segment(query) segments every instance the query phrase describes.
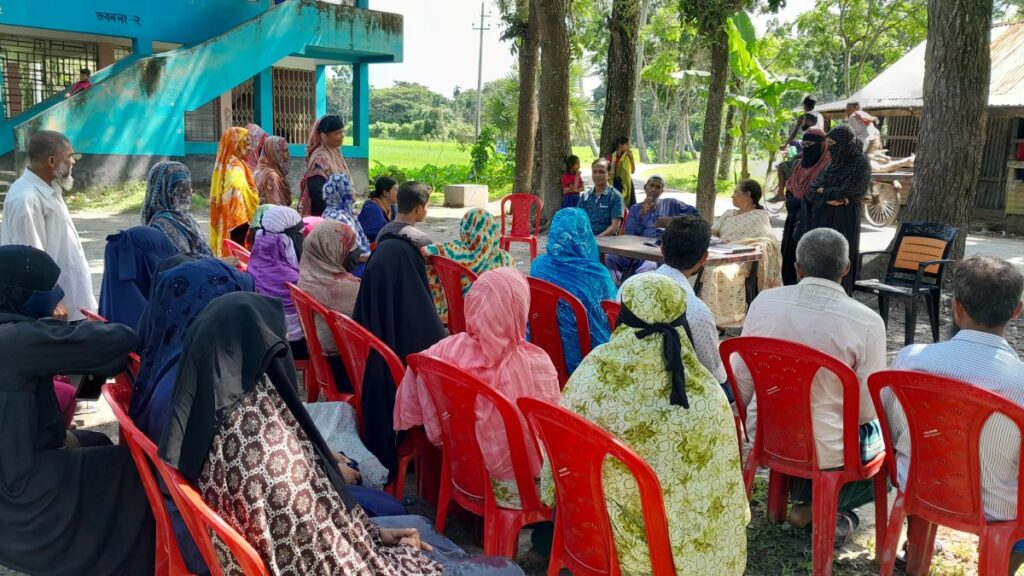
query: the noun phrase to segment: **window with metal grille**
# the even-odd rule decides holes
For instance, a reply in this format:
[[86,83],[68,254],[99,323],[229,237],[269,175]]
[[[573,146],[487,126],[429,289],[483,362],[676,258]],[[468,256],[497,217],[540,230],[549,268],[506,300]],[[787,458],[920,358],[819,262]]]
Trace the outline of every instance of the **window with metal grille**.
[[232,103],[232,126],[243,127],[249,123],[253,123],[255,115],[254,81],[250,78],[231,90]]
[[217,97],[197,110],[185,113],[185,141],[219,141],[221,133],[219,109],[220,109],[220,99]]
[[98,47],[96,43],[66,41],[5,34],[0,34],[0,64],[3,81],[3,110],[4,118],[12,117],[56,94],[78,81],[80,68],[88,68],[95,71],[98,67]]
[[129,46],[115,46],[114,49],[113,54],[115,62],[127,57],[132,54],[132,48]]
[[278,68],[273,68],[273,100],[274,120],[273,133],[286,138],[289,143],[301,144],[307,142],[312,125],[316,120],[316,96],[315,75],[314,71]]

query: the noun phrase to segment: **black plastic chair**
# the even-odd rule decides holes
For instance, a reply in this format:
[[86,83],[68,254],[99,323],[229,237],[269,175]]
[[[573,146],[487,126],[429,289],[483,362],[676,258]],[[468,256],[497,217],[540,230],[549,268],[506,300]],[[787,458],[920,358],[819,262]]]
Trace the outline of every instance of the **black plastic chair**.
[[902,223],[898,231],[893,251],[872,251],[860,253],[860,268],[863,269],[863,257],[871,255],[885,255],[889,257],[884,280],[871,279],[855,281],[854,291],[874,294],[878,297],[879,313],[887,325],[890,298],[905,301],[905,346],[914,343],[917,318],[917,302],[920,296],[925,298],[934,342],[939,340],[940,312],[942,281],[946,265],[953,262],[948,256],[958,233],[957,228],[943,224],[933,223]]

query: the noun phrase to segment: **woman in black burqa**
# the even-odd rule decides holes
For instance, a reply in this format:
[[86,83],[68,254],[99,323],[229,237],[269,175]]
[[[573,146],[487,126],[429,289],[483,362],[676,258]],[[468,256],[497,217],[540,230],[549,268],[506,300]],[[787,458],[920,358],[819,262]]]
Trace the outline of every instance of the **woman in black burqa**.
[[809,207],[807,231],[822,227],[835,229],[847,239],[849,246],[850,271],[841,282],[848,295],[852,295],[853,285],[859,275],[859,244],[861,224],[862,199],[870,186],[871,176],[871,166],[852,130],[843,124],[829,131],[827,140],[830,162],[817,176],[805,195],[805,205]]
[[129,450],[124,446],[113,446],[103,434],[65,430],[53,391],[53,374],[96,374],[108,376],[124,370],[129,352],[138,344],[134,331],[124,325],[84,322],[73,325],[48,318],[63,295],[57,284],[60,269],[46,253],[26,246],[2,246],[0,254],[0,439],[0,563],[24,573],[55,575],[116,575],[153,573],[155,544],[154,520]]
[[[404,363],[408,355],[423,351],[447,336],[447,331],[442,324],[434,306],[426,274],[423,255],[404,237],[388,235],[381,239],[366,266],[361,282],[352,318],[371,332],[388,346]],[[393,423],[396,388],[399,383],[393,382],[386,364],[378,355],[372,354],[366,369],[362,393],[362,415],[364,423],[364,440],[367,447],[389,470],[393,478],[397,468],[397,438]]]

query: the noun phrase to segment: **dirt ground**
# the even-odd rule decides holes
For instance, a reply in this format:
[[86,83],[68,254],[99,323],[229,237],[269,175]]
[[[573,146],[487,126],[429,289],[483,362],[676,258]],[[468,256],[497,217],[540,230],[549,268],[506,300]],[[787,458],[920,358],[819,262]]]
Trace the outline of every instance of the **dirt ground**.
[[[810,571],[811,547],[810,532],[793,528],[787,524],[773,525],[766,522],[765,501],[767,497],[766,474],[762,471],[756,483],[752,504],[752,520],[748,528],[748,559],[747,574],[756,575],[804,574]],[[106,236],[139,223],[137,214],[113,214],[79,211],[74,216],[93,274],[94,290],[99,294]],[[836,553],[835,574],[845,576],[876,574],[878,569],[873,563],[874,535],[873,525],[874,509],[870,504],[858,511],[862,523],[852,543]],[[963,575],[975,573],[977,539],[972,536],[940,528],[938,540],[942,548],[933,561],[931,574],[939,575]],[[431,206],[427,221],[421,227],[437,242],[456,237],[463,210]],[[482,552],[480,521],[468,515],[456,512],[450,520],[447,535],[471,552]],[[108,407],[100,400],[97,413],[76,416],[75,426],[102,431],[116,438],[117,430]],[[894,304],[891,309],[887,337],[887,346],[890,362],[903,345],[903,308]],[[546,574],[546,563],[527,554],[530,544],[528,528],[521,536],[518,561],[528,575]],[[1014,322],[1006,337],[1017,351],[1024,351],[1024,334],[1021,322]],[[528,273],[529,249],[523,244],[512,247],[521,272]],[[917,342],[931,342],[926,313],[922,309],[916,331]],[[410,510],[433,520],[434,510],[423,502],[409,499]],[[942,340],[950,336],[948,296],[943,303]],[[16,576],[14,572],[0,566],[0,576]],[[494,213],[499,213],[497,202],[487,206]],[[205,215],[198,215],[203,227],[209,225]],[[540,253],[544,251],[546,237],[540,240]],[[414,482],[409,482],[409,496],[412,496]],[[1016,254],[1024,254],[1024,241],[1020,249]],[[893,491],[889,497],[889,506],[895,497]],[[873,300],[864,302],[875,309]]]

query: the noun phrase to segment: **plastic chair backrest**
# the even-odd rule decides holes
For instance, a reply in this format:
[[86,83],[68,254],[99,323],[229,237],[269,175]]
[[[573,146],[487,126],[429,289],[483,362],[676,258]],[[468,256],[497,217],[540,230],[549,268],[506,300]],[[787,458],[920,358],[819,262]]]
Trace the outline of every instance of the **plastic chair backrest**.
[[338,348],[338,352],[353,390],[354,399],[352,403],[357,412],[357,416],[362,432],[361,398],[366,366],[369,360],[371,352],[375,352],[381,356],[387,364],[395,387],[399,386],[403,378],[405,370],[403,363],[391,349],[371,332],[351,318],[335,311],[331,311],[329,324]]
[[617,320],[621,309],[621,305],[619,302],[607,300],[602,300],[601,306],[607,318],[610,330],[614,331],[617,325]]
[[[819,469],[812,421],[811,396],[815,376],[822,370],[832,372],[839,380],[843,393],[843,406],[842,410],[844,462],[845,470],[858,470],[861,465],[860,455],[859,420],[860,383],[855,372],[848,366],[834,357],[799,343],[774,338],[754,337],[736,337],[720,342],[720,353],[730,382],[736,382],[731,360],[733,354],[737,354],[749,369],[758,405],[755,444],[761,444],[762,464],[784,473],[798,472],[797,476],[806,477]],[[746,421],[746,406],[741,406],[743,400],[736,398],[742,420]]]
[[509,399],[483,381],[454,364],[423,354],[413,354],[408,357],[409,366],[424,383],[441,420],[445,458],[456,491],[482,505],[485,499],[493,496],[476,431],[476,406],[488,401],[495,409],[504,427],[513,464],[513,468],[523,511],[550,511],[541,501],[529,460],[530,451],[539,459],[539,451],[533,443],[527,441],[527,429],[519,411]]
[[[527,193],[516,193],[505,196],[502,200],[500,206],[501,216],[501,236],[507,236],[524,238],[538,235],[540,231],[540,222],[543,209],[543,201],[537,196]],[[506,216],[511,214],[511,225],[507,227]],[[534,212],[531,227],[531,211],[535,208]]]
[[623,214],[618,231],[617,235],[623,235],[627,234],[626,230],[626,226],[628,221],[629,213],[629,207],[627,204],[627,198],[623,198]]
[[435,255],[431,255],[429,261],[438,277],[443,288],[448,310],[448,328],[450,335],[466,331],[464,308],[464,296],[465,292],[477,278],[477,275],[466,267],[450,259]]
[[91,310],[87,308],[82,307],[78,309],[82,315],[88,320],[92,321],[96,321],[104,323],[109,323],[108,319],[98,313]]
[[[104,385],[103,392],[121,428],[121,438],[126,439],[146,484],[143,468],[149,471],[149,464],[157,470],[181,514],[207,565],[214,576],[222,576],[222,570],[209,531],[213,531],[227,545],[247,576],[270,576],[265,564],[255,549],[221,518],[206,505],[187,479],[159,458],[156,445],[138,429],[128,415],[128,407],[130,403],[131,387],[122,374],[115,383]],[[174,536],[162,497],[151,472],[148,472],[159,507],[155,507],[149,484],[145,487],[154,511],[161,510],[168,528],[169,539],[173,541]],[[177,553],[176,541],[173,550]]]
[[243,272],[246,270],[250,260],[250,251],[241,245],[229,239],[225,238],[222,242],[224,252],[238,259],[240,263],[240,268]]
[[128,447],[136,467],[148,501],[156,522],[157,551],[156,556],[156,574],[181,574],[187,571],[177,543],[171,520],[166,508],[165,501],[147,456],[140,445],[140,438],[149,441],[134,424],[128,415],[132,389],[132,383],[124,372],[115,377],[115,382],[103,385],[102,392],[119,425],[119,443]]
[[558,319],[559,302],[564,302],[575,313],[581,357],[585,357],[591,351],[591,338],[587,313],[581,302],[574,296],[563,288],[549,282],[528,276],[531,297],[529,315],[529,325],[530,341],[545,350],[550,357],[558,373],[560,385],[564,387],[569,377],[568,369],[566,364]]
[[[902,223],[898,231],[892,258],[890,258],[886,275],[886,283],[890,283],[892,279],[913,282],[916,276],[919,263],[932,260],[947,259],[957,235],[957,228],[948,225],[936,223]],[[937,263],[926,267],[922,280],[926,285],[940,285],[944,268]]]
[[562,530],[562,559],[568,569],[575,574],[620,574],[618,557],[603,490],[602,471],[608,457],[617,460],[629,470],[637,483],[648,544],[652,561],[652,573],[656,576],[672,576],[676,574],[669,540],[667,519],[660,482],[653,468],[630,448],[603,429],[562,407],[532,398],[519,398],[517,403],[538,443],[543,446],[551,467],[555,488],[556,530]]
[[[880,396],[882,389],[889,389],[901,407],[906,418],[910,449],[909,464],[906,483],[902,488],[907,512],[955,529],[977,533],[986,523],[982,493],[980,436],[984,426],[991,416],[998,413],[1011,420],[1020,432],[1024,432],[1024,408],[1001,396],[962,381],[920,372],[887,370],[878,372],[869,377],[869,388],[876,410],[880,417],[887,454],[887,465],[892,472],[897,469],[889,425]],[[1024,458],[1020,458],[1018,473],[1017,502],[1024,502]],[[1024,516],[1018,510],[1017,526],[1024,528]]]
[[328,400],[334,400],[338,393],[333,373],[324,353],[323,344],[316,329],[316,316],[320,317],[325,326],[330,326],[330,310],[310,295],[291,283],[286,283],[291,294],[307,344],[313,376],[319,387],[324,393]]

